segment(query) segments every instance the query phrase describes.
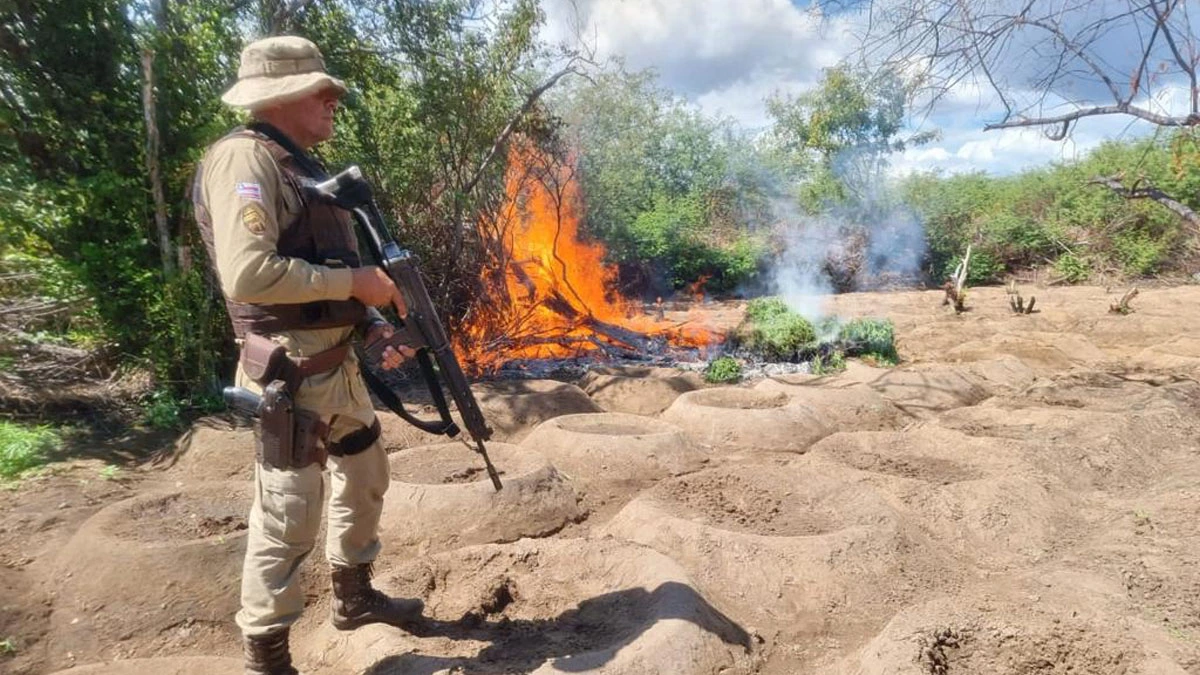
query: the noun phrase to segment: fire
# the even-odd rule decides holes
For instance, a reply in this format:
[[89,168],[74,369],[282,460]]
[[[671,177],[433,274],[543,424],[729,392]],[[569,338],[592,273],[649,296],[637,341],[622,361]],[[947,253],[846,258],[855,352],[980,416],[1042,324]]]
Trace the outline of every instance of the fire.
[[485,239],[497,241],[493,265],[481,272],[488,301],[467,320],[456,350],[463,365],[475,372],[493,370],[511,360],[563,358],[591,355],[630,354],[656,348],[701,348],[721,341],[721,335],[700,325],[667,323],[660,310],[647,312],[640,303],[621,297],[615,290],[618,271],[605,263],[606,250],[600,243],[584,241],[579,235],[580,195],[570,167],[550,166],[546,159],[528,148],[516,147],[510,150],[506,181],[506,203],[497,218],[479,224]]

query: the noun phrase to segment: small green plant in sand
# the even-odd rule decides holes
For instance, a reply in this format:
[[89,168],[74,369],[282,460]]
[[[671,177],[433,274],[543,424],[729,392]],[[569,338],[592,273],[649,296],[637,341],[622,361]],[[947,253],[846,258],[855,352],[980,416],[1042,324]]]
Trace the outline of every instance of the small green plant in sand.
[[725,383],[731,383],[740,381],[742,374],[741,364],[735,358],[728,356],[722,356],[710,362],[704,373],[704,377],[707,382],[716,384]]

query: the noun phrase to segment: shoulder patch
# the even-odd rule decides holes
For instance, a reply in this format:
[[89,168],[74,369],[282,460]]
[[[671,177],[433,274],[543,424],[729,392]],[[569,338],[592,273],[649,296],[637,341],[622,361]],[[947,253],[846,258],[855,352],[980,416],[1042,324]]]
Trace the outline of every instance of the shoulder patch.
[[256,235],[260,235],[265,231],[266,225],[266,214],[262,206],[256,203],[252,203],[243,207],[240,213],[240,218],[244,226],[252,233]]
[[262,202],[261,186],[257,183],[252,183],[240,182],[236,184],[235,191],[240,198],[251,201]]

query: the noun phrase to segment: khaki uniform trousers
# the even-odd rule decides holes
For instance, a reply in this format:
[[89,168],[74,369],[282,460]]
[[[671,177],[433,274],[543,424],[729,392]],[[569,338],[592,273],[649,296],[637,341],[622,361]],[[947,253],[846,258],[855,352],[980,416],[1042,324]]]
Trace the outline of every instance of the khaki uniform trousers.
[[[299,619],[305,604],[298,570],[316,545],[324,499],[325,473],[317,463],[301,469],[276,469],[259,464],[256,468],[254,498],[249,517],[247,549],[242,574],[241,609],[235,618],[244,635],[263,635],[288,626]],[[378,440],[367,449],[352,456],[328,458],[329,501],[325,553],[329,563],[342,567],[373,562],[380,550],[378,530],[384,495],[389,485],[389,466],[383,445]],[[376,418],[357,370],[357,360],[351,357],[341,369],[306,380],[295,397],[297,406],[321,412],[323,421],[331,425],[330,439],[335,441],[371,422]],[[238,370],[238,385],[259,389]],[[339,414],[329,412],[331,403]]]

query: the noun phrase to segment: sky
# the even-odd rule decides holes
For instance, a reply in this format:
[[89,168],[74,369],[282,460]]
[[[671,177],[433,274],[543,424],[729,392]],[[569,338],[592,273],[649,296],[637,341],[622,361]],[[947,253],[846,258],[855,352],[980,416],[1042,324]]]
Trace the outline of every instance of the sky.
[[[708,114],[732,117],[748,130],[763,129],[771,123],[763,101],[773,93],[796,94],[817,85],[824,70],[852,52],[864,21],[860,13],[822,14],[805,3],[786,0],[542,0],[547,16],[546,38],[570,42],[576,34],[595,47],[598,57],[621,56],[630,70],[655,69],[662,85],[698,104]],[[937,170],[948,173],[980,170],[999,175],[1082,156],[1107,138],[1134,138],[1153,131],[1154,126],[1119,115],[1082,120],[1067,141],[1051,141],[1037,130],[983,130],[985,123],[999,121],[1002,108],[986,88],[967,81],[955,86],[929,115],[910,121],[910,130],[938,129],[940,139],[893,157],[892,171],[898,174],[921,170]],[[1130,57],[1128,46],[1135,36],[1113,35],[1100,42],[1099,57],[1112,64]],[[1013,60],[1011,81],[1022,82],[1037,74],[1037,66],[1047,61],[1031,50],[1025,59]],[[1185,90],[1161,86],[1151,104],[1177,113],[1186,102]],[[1082,86],[1069,93],[1077,98],[1103,97],[1106,92]],[[1088,0],[1094,12],[1125,4],[1123,0]]]

